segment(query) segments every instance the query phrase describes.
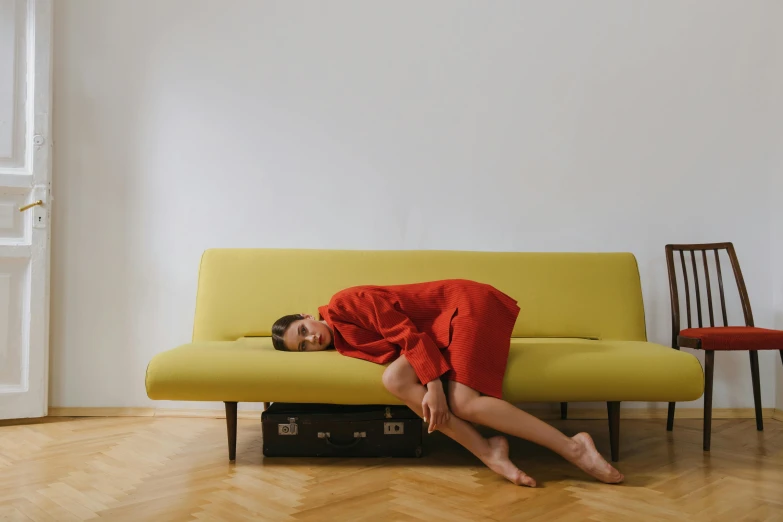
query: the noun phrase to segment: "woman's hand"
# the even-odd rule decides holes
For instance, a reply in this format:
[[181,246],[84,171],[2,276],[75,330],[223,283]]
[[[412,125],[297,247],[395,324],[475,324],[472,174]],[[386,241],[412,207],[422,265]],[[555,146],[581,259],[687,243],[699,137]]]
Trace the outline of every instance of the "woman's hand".
[[450,414],[444,390],[440,380],[436,379],[427,384],[427,391],[422,401],[423,417],[424,421],[428,423],[428,433],[431,433],[441,426],[446,424],[450,418]]

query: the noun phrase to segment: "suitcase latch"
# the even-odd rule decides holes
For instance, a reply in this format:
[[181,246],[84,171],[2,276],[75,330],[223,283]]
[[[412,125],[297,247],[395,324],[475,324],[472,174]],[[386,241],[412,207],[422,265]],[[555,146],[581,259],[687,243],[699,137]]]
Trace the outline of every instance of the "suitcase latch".
[[293,417],[288,418],[288,424],[278,424],[278,435],[298,435],[298,426],[296,423],[299,418]]
[[404,433],[404,422],[384,422],[384,435],[395,435]]

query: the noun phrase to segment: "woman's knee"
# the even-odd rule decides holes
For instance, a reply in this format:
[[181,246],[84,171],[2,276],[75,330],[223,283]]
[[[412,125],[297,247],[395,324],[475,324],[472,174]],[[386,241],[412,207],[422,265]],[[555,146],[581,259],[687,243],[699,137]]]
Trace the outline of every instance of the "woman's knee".
[[396,396],[397,396],[402,386],[401,380],[398,374],[390,367],[383,372],[382,381],[385,388],[391,393]]
[[467,421],[473,421],[476,413],[474,400],[481,395],[474,390],[460,383],[450,380],[448,397],[450,410],[454,415]]
[[416,375],[409,370],[409,363],[401,357],[386,368],[383,374],[382,379],[383,385],[389,392],[398,397],[406,391],[409,386],[416,383]]

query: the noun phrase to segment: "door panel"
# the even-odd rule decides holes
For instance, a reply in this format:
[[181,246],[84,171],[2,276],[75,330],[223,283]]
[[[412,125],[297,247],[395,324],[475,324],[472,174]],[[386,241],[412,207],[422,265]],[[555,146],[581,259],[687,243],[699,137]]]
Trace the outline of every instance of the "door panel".
[[23,258],[0,258],[0,390],[10,391],[14,390],[21,391],[27,386],[26,378],[28,373],[22,368],[28,359],[25,349],[23,318],[25,306],[24,301],[28,260]]
[[20,244],[25,242],[26,229],[25,224],[25,214],[18,211],[28,198],[29,190],[8,188],[4,188],[4,193],[0,193],[0,245],[16,244]]
[[24,0],[0,0],[0,167],[23,167],[25,152],[26,119],[25,115],[26,95],[24,91],[26,84],[27,58],[25,21],[27,17],[28,2]]

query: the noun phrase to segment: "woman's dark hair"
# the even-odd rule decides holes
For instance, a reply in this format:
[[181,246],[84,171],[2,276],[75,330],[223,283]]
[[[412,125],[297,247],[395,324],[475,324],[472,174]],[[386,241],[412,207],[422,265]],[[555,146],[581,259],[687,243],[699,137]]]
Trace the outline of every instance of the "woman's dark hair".
[[272,327],[272,341],[275,349],[281,351],[289,351],[285,345],[284,338],[285,333],[291,324],[295,321],[305,319],[305,316],[300,314],[290,314],[282,317],[275,322]]

